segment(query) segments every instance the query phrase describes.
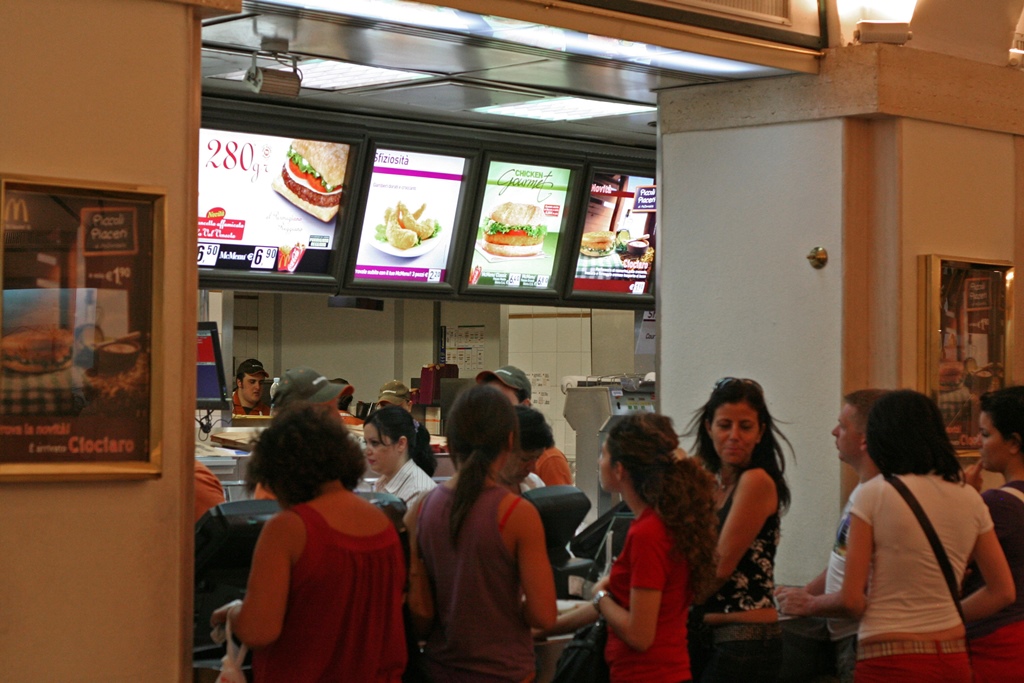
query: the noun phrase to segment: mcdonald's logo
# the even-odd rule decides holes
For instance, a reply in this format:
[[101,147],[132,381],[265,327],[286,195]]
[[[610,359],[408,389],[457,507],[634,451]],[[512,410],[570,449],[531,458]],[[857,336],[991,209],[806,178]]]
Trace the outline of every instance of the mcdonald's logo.
[[4,208],[3,217],[4,223],[22,224],[26,225],[29,224],[29,215],[28,206],[25,200],[21,198],[9,198]]

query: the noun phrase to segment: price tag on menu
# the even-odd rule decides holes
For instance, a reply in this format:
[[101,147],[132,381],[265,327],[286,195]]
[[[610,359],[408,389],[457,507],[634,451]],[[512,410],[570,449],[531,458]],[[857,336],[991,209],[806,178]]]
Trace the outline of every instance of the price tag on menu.
[[272,270],[275,266],[279,249],[276,247],[256,247],[253,256],[251,264],[251,269],[259,269]]
[[220,249],[220,245],[215,243],[199,243],[198,248],[198,266],[203,267],[212,267],[216,266]]

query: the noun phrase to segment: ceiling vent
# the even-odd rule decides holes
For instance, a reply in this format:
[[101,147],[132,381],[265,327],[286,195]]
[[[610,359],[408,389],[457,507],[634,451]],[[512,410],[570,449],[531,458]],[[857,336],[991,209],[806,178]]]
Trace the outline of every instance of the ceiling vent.
[[751,18],[780,20],[788,22],[791,18],[790,5],[790,0],[663,0],[662,4],[689,9],[709,9],[721,13]]

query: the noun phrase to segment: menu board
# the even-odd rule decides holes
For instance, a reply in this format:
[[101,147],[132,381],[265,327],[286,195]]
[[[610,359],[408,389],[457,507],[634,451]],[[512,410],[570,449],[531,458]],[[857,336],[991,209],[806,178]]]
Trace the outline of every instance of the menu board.
[[592,178],[583,229],[579,245],[573,291],[641,295],[651,293],[655,248],[656,218],[656,190],[653,178],[597,171]]
[[488,166],[469,277],[469,288],[487,286],[507,288],[549,289],[558,244],[566,216],[566,201],[571,175],[570,169],[515,162],[491,161]]
[[198,266],[202,269],[237,271],[325,274],[327,270],[335,236],[335,225],[343,199],[350,148],[348,144],[207,129],[201,129],[198,208]]
[[467,158],[395,150],[377,149],[375,157],[360,235],[354,274],[355,280],[369,280],[396,283],[445,283],[449,251],[456,222]]

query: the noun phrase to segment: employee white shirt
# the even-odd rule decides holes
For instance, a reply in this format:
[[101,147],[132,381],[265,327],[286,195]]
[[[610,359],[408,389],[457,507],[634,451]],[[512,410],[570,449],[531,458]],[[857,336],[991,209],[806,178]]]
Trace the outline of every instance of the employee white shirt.
[[398,497],[407,503],[420,493],[431,490],[438,485],[410,458],[394,476],[386,481],[381,477],[374,484],[374,491],[389,493]]

